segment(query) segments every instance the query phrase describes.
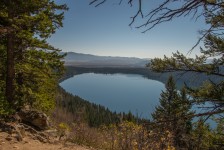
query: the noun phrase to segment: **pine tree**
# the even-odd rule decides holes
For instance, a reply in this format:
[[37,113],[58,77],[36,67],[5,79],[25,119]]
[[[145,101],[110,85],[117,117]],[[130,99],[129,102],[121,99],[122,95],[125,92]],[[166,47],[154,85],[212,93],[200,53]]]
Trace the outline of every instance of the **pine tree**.
[[[166,9],[168,12],[164,17],[159,15],[157,19],[161,19],[160,21],[168,19],[165,17],[175,17],[179,12],[182,16],[187,10],[195,11],[194,17],[198,12],[199,14],[198,17],[204,16],[206,24],[211,27],[207,30],[202,30],[199,32],[203,35],[192,49],[193,50],[197,44],[198,45],[200,41],[204,40],[204,48],[200,48],[201,53],[194,58],[190,58],[183,54],[179,52],[173,53],[173,56],[169,57],[164,56],[164,58],[156,58],[151,61],[148,65],[152,70],[160,72],[176,71],[191,72],[195,72],[202,73],[210,75],[214,75],[213,78],[218,78],[221,80],[218,82],[208,81],[201,86],[197,89],[190,89],[188,91],[195,100],[195,104],[211,103],[213,107],[212,107],[202,114],[198,114],[198,116],[205,115],[209,116],[213,114],[220,114],[224,112],[224,97],[224,80],[223,82],[224,72],[223,68],[224,62],[224,50],[223,27],[224,22],[223,5],[223,1],[203,1],[205,0],[195,1],[192,0],[184,2],[182,6],[177,12]],[[165,2],[159,10],[163,10],[163,8],[167,7],[168,3]],[[202,10],[199,12],[198,11],[202,5],[203,6]],[[184,5],[187,3],[191,3],[192,5]],[[173,3],[178,3],[178,1],[173,1]],[[185,9],[186,6],[190,8]],[[187,52],[190,53],[191,51]]]
[[165,147],[166,149],[169,144],[177,148],[185,147],[186,148],[188,144],[187,142],[187,138],[189,135],[191,127],[191,120],[189,116],[190,116],[192,112],[190,112],[191,105],[190,104],[186,94],[185,89],[182,89],[180,93],[177,90],[175,86],[175,82],[172,76],[171,76],[168,80],[166,84],[166,90],[161,93],[160,104],[160,105],[156,107],[156,109],[154,113],[152,113],[153,122],[154,126],[153,127],[153,131],[156,135],[156,139],[160,141],[161,145],[160,146],[163,150]]
[[46,0],[40,1],[36,0],[18,1],[8,0],[10,1],[0,1],[0,28],[1,38],[0,45],[2,53],[1,57],[2,69],[0,81],[4,83],[2,87],[2,92],[6,93],[2,96],[2,100],[6,103],[10,104],[12,110],[16,110],[24,105],[28,104],[32,106],[46,111],[53,107],[57,83],[57,81],[63,69],[63,63],[59,60],[63,57],[59,55],[59,50],[49,45],[46,41],[56,30],[57,28],[62,27],[62,22],[64,14],[63,11],[67,9],[66,5],[57,5],[53,0]]

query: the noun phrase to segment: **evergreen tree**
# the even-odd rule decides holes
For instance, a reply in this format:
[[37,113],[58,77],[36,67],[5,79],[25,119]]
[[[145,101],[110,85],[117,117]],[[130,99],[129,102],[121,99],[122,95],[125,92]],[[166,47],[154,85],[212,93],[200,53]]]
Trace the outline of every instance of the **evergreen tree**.
[[[58,54],[59,50],[49,45],[46,41],[56,30],[57,28],[62,27],[63,11],[67,9],[66,5],[57,5],[53,0],[44,0],[40,1],[36,0],[18,1],[9,0],[7,1],[0,1],[0,31],[1,35],[0,48],[2,52],[1,57],[2,69],[0,81],[4,83],[1,87],[2,102],[10,104],[12,110],[14,110],[21,107],[26,104],[32,105],[32,106],[46,111],[53,107],[57,83],[59,77],[63,68],[63,63],[59,60],[63,57]],[[1,109],[5,109],[4,105]]]
[[[224,72],[223,68],[224,62],[224,48],[223,50],[224,41],[222,38],[212,35],[208,35],[205,40],[206,50],[201,49],[202,55],[195,58],[188,58],[184,55],[178,52],[173,54],[171,58],[166,57],[166,55],[163,59],[159,58],[153,59],[148,65],[152,70],[160,72],[177,71],[190,72],[190,71],[208,74],[209,75],[213,75],[213,79],[215,76],[223,78],[224,76]],[[198,88],[188,88],[188,93],[193,97],[194,101],[192,101],[193,104],[197,104],[210,103],[213,107],[208,108],[206,113],[198,114],[198,116],[205,115],[209,115],[223,113],[224,111],[223,102],[224,104],[224,81],[222,80],[219,82],[214,82],[211,80],[205,82]],[[207,61],[211,61],[211,63],[206,63]]]
[[161,105],[157,106],[155,111],[152,115],[154,125],[152,130],[155,134],[157,140],[159,140],[161,144],[159,147],[163,149],[168,147],[167,143],[173,146],[178,149],[179,148],[184,148],[188,147],[188,145],[187,140],[190,133],[191,127],[191,122],[190,115],[193,115],[190,111],[191,106],[187,97],[185,89],[184,89],[179,93],[176,88],[175,86],[175,82],[172,76],[168,79],[168,80],[166,84],[166,90],[161,93],[160,104]]

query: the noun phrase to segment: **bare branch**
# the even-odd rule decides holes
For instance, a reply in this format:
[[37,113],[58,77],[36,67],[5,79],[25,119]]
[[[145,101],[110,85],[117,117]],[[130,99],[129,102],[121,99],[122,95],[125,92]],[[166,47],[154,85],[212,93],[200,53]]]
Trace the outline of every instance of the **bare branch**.
[[[131,17],[132,19],[131,23],[128,25],[131,26],[135,21],[135,20],[139,15],[143,18],[142,6],[142,2],[143,1],[139,0],[139,7],[138,12],[134,15],[136,16]],[[132,5],[130,1],[129,1],[131,5]]]
[[[89,3],[89,5],[96,4],[95,7],[98,7],[99,5],[101,5],[106,2],[106,0],[93,0]],[[96,2],[100,1],[99,3]],[[122,1],[122,0],[121,1]],[[97,3],[97,4],[96,3]]]
[[178,8],[171,8],[169,7],[169,3],[173,2],[173,3],[177,1],[167,0],[164,2],[159,6],[155,9],[154,9],[147,14],[146,17],[148,17],[147,22],[143,24],[137,27],[137,28],[148,27],[147,29],[142,32],[144,33],[149,30],[150,30],[156,26],[157,25],[166,22],[170,21],[174,18],[184,16],[190,15],[193,11],[193,16],[195,16],[199,7],[200,7],[204,4],[200,1],[196,1],[192,0],[188,1],[180,7]]
[[[162,23],[171,21],[172,19],[177,18],[182,16],[185,17],[191,15],[193,20],[195,17],[195,21],[199,20],[197,19],[204,16],[205,18],[210,12],[218,13],[220,9],[221,10],[222,10],[224,2],[220,1],[212,2],[205,0],[186,0],[182,1],[174,0],[163,0],[159,6],[152,10],[148,9],[149,12],[145,16],[142,7],[143,0],[137,0],[139,1],[136,3],[132,3],[136,1],[132,0],[126,0],[128,4],[129,4],[131,8],[134,4],[138,5],[137,12],[131,17],[131,21],[128,26],[132,26],[135,22],[137,17],[139,16],[142,18],[146,19],[145,23],[141,24],[135,28],[143,28],[143,32],[141,33],[144,33],[152,29],[158,25]],[[90,5],[95,5],[95,8],[96,7],[106,2],[108,0],[91,0]],[[206,35],[207,33],[203,35],[202,36],[192,48],[189,53],[191,52],[191,50],[195,48]],[[119,4],[120,4],[124,1],[123,0],[119,0]],[[216,26],[213,26],[212,29],[215,29]],[[207,30],[210,32],[213,30]],[[212,15],[216,15],[218,14],[214,14]]]
[[120,4],[124,1],[122,0],[120,0],[119,5],[122,5]]

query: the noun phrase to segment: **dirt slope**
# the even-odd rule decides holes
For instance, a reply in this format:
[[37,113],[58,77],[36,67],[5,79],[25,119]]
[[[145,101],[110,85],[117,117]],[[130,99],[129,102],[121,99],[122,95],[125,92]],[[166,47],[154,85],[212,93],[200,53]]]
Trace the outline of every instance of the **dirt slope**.
[[48,143],[43,143],[37,140],[35,140],[31,138],[28,136],[24,137],[22,141],[19,142],[19,141],[14,138],[10,137],[8,133],[4,132],[0,132],[0,150],[89,150],[91,149],[69,143],[64,144],[62,143],[56,143],[52,144]]

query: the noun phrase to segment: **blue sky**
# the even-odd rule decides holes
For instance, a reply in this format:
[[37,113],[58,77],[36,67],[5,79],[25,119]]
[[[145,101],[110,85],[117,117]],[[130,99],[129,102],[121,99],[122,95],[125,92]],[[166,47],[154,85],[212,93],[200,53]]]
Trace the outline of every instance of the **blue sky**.
[[[177,50],[185,54],[189,51],[196,42],[199,37],[198,31],[203,28],[205,23],[203,17],[196,21],[191,19],[190,17],[176,19],[171,22],[164,23],[145,33],[140,33],[145,29],[135,29],[136,26],[142,23],[141,19],[137,20],[131,27],[128,26],[131,21],[130,17],[136,13],[137,9],[126,4],[118,5],[119,0],[114,0],[98,7],[90,6],[89,4],[90,0],[60,0],[61,3],[66,3],[70,9],[65,14],[64,27],[59,29],[48,41],[56,47],[61,49],[66,52],[72,51],[74,52],[106,56],[121,56],[145,58],[163,57],[163,55],[171,56],[172,52],[176,52]],[[158,4],[159,0],[152,0],[150,3],[145,5],[146,10],[150,10]],[[198,52],[198,48],[193,51],[191,55],[193,58]]]

